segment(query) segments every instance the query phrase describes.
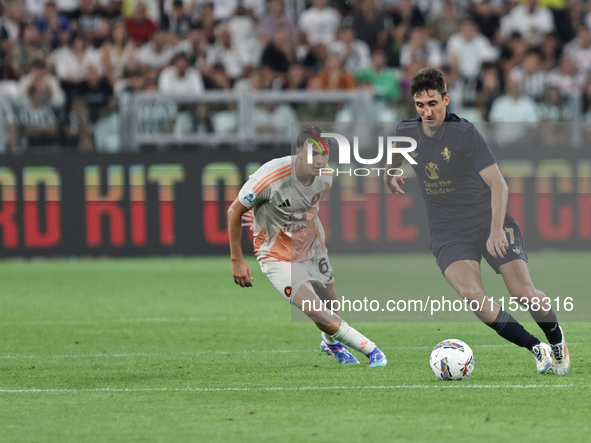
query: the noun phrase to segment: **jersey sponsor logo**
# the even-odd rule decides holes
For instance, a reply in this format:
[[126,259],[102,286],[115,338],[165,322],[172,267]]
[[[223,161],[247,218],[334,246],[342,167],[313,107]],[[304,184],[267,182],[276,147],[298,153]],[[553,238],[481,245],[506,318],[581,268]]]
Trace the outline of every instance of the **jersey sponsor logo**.
[[291,205],[290,201],[288,200],[290,199],[286,199],[284,202],[279,205],[279,207],[290,207]]
[[441,154],[446,162],[449,162],[451,155],[451,153],[447,147],[445,147]]
[[251,203],[254,201],[255,195],[255,194],[251,192],[244,196],[243,198],[246,202]]
[[318,193],[314,195],[311,201],[311,204],[312,206],[316,204],[320,199],[320,193]]
[[429,162],[425,167],[425,172],[428,177],[433,180],[438,179],[440,175],[439,176],[439,172],[438,165],[432,162]]

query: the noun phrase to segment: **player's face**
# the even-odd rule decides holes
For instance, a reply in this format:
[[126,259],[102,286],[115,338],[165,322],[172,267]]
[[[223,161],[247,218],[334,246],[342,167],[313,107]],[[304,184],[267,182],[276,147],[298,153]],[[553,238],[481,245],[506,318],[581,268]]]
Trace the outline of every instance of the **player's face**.
[[[305,172],[310,175],[319,176],[322,169],[327,167],[328,157],[328,153],[324,153],[316,146],[310,143],[306,143],[303,148],[298,148],[296,153],[299,161],[304,167]],[[312,149],[312,163],[308,165],[308,150]]]
[[415,107],[422,120],[425,127],[430,130],[436,130],[446,118],[446,109],[449,102],[449,95],[442,96],[439,92],[431,90],[424,92],[419,92],[414,97]]

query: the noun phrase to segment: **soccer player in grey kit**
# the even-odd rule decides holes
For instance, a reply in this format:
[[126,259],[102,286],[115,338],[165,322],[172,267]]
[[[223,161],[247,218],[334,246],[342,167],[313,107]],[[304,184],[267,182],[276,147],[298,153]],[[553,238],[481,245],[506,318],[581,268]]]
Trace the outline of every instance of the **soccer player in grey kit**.
[[[410,91],[419,117],[401,122],[397,128],[397,136],[407,136],[417,140],[417,147],[412,154],[417,164],[413,165],[427,209],[431,239],[431,249],[445,278],[461,297],[469,301],[476,300],[483,309],[474,311],[478,318],[507,340],[532,352],[539,373],[546,373],[551,369],[557,375],[569,374],[570,358],[562,330],[545,294],[534,286],[529,273],[523,239],[518,224],[507,212],[508,188],[491,151],[472,123],[446,111],[449,100],[443,73],[434,68],[423,68],[413,79]],[[508,313],[487,297],[481,281],[480,263],[482,256],[504,280],[510,295],[529,308],[530,313],[544,333],[549,343],[544,343],[531,334]],[[392,193],[403,194],[401,183],[386,173],[383,179]],[[395,154],[386,169],[399,168],[405,159],[401,154]]]

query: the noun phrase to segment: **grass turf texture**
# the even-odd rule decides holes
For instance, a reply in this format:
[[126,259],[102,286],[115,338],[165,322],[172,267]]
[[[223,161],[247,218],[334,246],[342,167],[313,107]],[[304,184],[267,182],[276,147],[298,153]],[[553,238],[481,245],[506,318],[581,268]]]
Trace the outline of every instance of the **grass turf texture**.
[[[251,260],[255,288],[241,289],[232,282],[228,258],[4,261],[0,266],[0,442],[151,442],[196,441],[200,442],[355,441],[586,441],[591,431],[590,323],[565,324],[573,366],[569,376],[538,375],[531,354],[504,341],[480,323],[363,323],[355,325],[384,349],[391,363],[387,368],[368,369],[366,357],[360,356],[361,366],[343,367],[317,351],[319,333],[311,323],[291,323],[289,307]],[[390,256],[363,256],[363,264],[392,281],[392,291],[410,296],[428,294],[455,297],[428,253]],[[552,296],[588,295],[590,253],[531,253],[530,269],[537,286]],[[431,373],[427,359],[433,346],[445,337],[465,340],[475,351],[476,366],[471,378],[462,382],[440,382]],[[359,269],[360,258],[332,256],[337,285]],[[505,294],[502,279],[487,271],[482,278],[489,294]],[[540,336],[536,324],[528,323],[526,327]]]

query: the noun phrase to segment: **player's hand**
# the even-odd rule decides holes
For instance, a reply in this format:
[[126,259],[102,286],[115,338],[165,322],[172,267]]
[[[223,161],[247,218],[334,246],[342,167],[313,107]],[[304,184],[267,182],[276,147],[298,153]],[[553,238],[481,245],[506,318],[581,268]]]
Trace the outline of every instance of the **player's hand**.
[[385,182],[388,187],[392,193],[397,194],[405,194],[401,187],[405,182],[406,176],[390,176],[386,174]]
[[242,217],[241,222],[241,226],[245,227],[249,227],[252,231],[253,227],[254,217],[254,213],[253,209],[251,209],[243,214]]
[[237,260],[232,260],[232,271],[234,282],[242,287],[251,287],[252,285],[251,281],[255,280],[254,279],[251,270],[247,263],[242,259]]
[[503,258],[505,255],[509,246],[509,243],[502,229],[492,232],[492,230],[488,240],[486,246],[489,253],[495,258]]

